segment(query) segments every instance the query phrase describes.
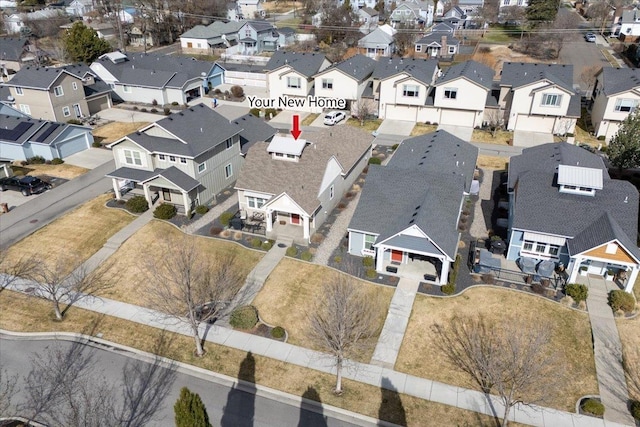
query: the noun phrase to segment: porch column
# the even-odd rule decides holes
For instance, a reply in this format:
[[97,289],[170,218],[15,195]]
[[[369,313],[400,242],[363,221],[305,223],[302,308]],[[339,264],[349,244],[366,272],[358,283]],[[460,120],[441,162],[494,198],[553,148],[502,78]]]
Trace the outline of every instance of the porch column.
[[309,217],[305,215],[302,216],[303,220],[303,238],[308,239],[309,239],[310,235],[310,228]]
[[571,259],[569,263],[568,270],[569,268],[570,275],[567,283],[575,283],[577,276],[579,272],[579,267],[582,262],[582,258],[576,257],[578,258]]
[[145,196],[145,198],[147,201],[148,205],[150,209],[153,207],[153,203],[151,195],[149,189],[150,186],[147,184],[143,184],[143,188]]
[[190,211],[190,206],[191,204],[190,199],[187,192],[182,190],[183,202],[185,210],[185,214],[188,214]]
[[381,272],[383,269],[383,261],[385,249],[384,247],[376,247],[378,248],[374,248],[376,252],[375,260],[376,266],[376,271]]
[[639,268],[636,266],[637,267],[632,267],[628,281],[625,287],[625,292],[631,293],[633,292],[633,288],[639,272]]
[[120,189],[118,184],[118,180],[116,178],[112,178],[112,182],[116,200],[121,200],[121,196]]
[[445,286],[448,282],[448,276],[450,268],[450,262],[445,258],[444,257],[441,261],[442,265],[440,277],[440,284]]
[[266,232],[271,232],[273,227],[272,226],[273,223],[272,218],[273,211],[271,210],[267,210],[266,221]]

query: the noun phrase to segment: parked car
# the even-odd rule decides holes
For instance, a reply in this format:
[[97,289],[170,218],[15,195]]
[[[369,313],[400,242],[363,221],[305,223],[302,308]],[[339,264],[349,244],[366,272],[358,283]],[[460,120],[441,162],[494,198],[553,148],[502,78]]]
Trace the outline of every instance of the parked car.
[[596,35],[593,33],[587,33],[585,36],[585,40],[588,42],[595,43],[596,41]]
[[17,176],[12,177],[8,177],[0,179],[0,191],[4,191],[8,189],[13,190],[20,191],[25,197],[33,194],[38,194],[51,188],[50,184],[36,177],[28,176],[21,177]]
[[334,125],[338,123],[346,118],[345,113],[341,111],[334,111],[327,113],[324,118],[324,124],[327,125]]

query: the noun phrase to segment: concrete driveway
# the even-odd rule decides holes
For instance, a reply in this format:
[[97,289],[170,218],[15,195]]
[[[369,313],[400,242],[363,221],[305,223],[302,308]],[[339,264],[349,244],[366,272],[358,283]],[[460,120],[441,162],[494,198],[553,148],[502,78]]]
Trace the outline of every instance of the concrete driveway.
[[532,147],[540,145],[551,142],[554,142],[554,138],[552,134],[548,133],[535,132],[525,131],[515,131],[514,134],[513,145],[517,147]]
[[388,135],[409,136],[414,128],[416,123],[413,121],[403,121],[397,120],[385,119],[379,127],[376,132],[380,135]]
[[66,164],[82,167],[88,169],[93,169],[113,159],[113,155],[111,149],[99,148],[95,148],[91,148],[80,152],[67,157],[64,159]]
[[446,125],[439,125],[437,129],[446,131],[463,140],[469,142],[471,140],[473,129],[474,128],[466,126]]
[[301,112],[288,110],[283,110],[268,122],[271,126],[277,129],[290,130],[292,129],[293,119],[293,115],[298,115],[300,124],[309,113],[305,112]]

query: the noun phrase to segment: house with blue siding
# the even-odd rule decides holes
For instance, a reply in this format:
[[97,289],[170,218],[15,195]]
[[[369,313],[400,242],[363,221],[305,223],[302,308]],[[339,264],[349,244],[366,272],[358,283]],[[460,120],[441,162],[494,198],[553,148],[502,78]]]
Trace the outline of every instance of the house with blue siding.
[[182,212],[192,212],[196,205],[206,204],[215,199],[217,194],[234,184],[242,164],[240,135],[243,129],[203,104],[199,104],[168,116],[120,139],[109,145],[113,152],[116,169],[106,176],[112,179],[114,191],[117,199],[121,199],[125,193],[144,195],[150,207],[159,198],[165,203],[175,204]]
[[509,242],[507,258],[523,265],[524,259],[534,260],[525,262],[531,265],[550,260],[566,271],[568,283],[575,283],[581,275],[598,275],[631,293],[640,269],[640,251],[636,243],[638,215],[638,190],[629,182],[610,178],[606,167],[601,157],[579,147],[565,143],[550,143],[523,150],[523,154],[511,158],[508,174],[509,212]]
[[129,102],[165,105],[176,102],[181,105],[186,103],[193,99],[202,97],[212,88],[224,83],[224,69],[216,63],[183,57],[144,53],[125,54],[120,52],[112,52],[101,56],[90,66],[92,71],[113,89],[114,97]]
[[375,269],[380,273],[415,279],[439,285],[447,284],[451,264],[455,261],[460,237],[458,225],[465,197],[470,191],[478,153],[477,148],[447,132],[441,130],[433,133],[403,140],[386,166],[370,165],[358,205],[348,227],[348,253],[360,257],[372,257],[375,261]]
[[3,158],[14,160],[24,160],[36,156],[40,156],[47,160],[51,160],[55,158],[65,158],[71,155],[90,148],[93,142],[93,137],[90,128],[81,126],[43,120],[39,120],[24,116],[4,114],[0,116],[0,152]]

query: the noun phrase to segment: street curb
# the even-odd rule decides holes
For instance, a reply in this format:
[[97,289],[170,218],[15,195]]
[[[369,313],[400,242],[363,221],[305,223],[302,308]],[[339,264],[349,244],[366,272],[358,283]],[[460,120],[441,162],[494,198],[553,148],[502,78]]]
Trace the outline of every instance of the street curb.
[[242,380],[177,361],[103,339],[77,333],[63,332],[38,332],[30,333],[16,332],[0,329],[0,339],[43,341],[57,340],[78,342],[107,351],[117,353],[128,352],[130,357],[148,363],[155,363],[159,362],[166,367],[174,365],[178,372],[212,382],[223,386],[230,387],[268,399],[280,402],[323,415],[328,415],[338,420],[364,426],[399,427],[398,425],[322,403]]

